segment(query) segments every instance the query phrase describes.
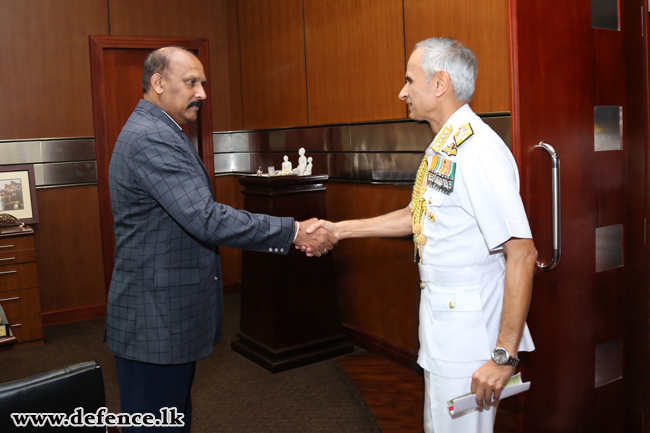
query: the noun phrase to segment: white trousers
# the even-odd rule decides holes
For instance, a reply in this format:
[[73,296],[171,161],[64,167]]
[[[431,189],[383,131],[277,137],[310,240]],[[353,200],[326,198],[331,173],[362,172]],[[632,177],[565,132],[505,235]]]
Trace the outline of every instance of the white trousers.
[[470,392],[472,377],[459,378],[438,376],[426,370],[424,372],[425,380],[424,433],[492,433],[497,411],[497,406],[490,406],[483,410],[475,409],[451,416],[447,408],[447,401]]

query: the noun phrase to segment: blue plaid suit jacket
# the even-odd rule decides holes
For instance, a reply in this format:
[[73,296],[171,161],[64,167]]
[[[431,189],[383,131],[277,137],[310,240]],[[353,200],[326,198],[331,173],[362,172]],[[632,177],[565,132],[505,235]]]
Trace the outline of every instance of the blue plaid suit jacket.
[[107,348],[114,354],[127,359],[156,364],[180,364],[198,360],[209,355],[221,336],[223,313],[223,293],[218,246],[287,254],[294,236],[294,219],[254,214],[214,202],[209,175],[195,150],[183,132],[159,107],[141,99],[118,137],[109,168],[109,180],[116,243],[115,260],[107,307]]

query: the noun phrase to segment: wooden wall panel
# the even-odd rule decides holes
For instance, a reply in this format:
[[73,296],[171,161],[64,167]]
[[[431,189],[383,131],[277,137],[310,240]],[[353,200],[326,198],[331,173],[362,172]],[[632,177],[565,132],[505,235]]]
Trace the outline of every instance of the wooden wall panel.
[[241,76],[244,129],[252,129],[307,125],[307,94],[305,70],[305,54],[302,0],[239,0],[238,4],[240,49],[241,55]]
[[406,51],[408,57],[417,41],[436,36],[447,36],[457,39],[475,52],[479,64],[475,95],[471,103],[473,110],[480,113],[510,111],[511,103],[510,99],[511,91],[509,57],[508,10],[507,0],[438,0],[434,2],[429,0],[404,0],[404,12]]
[[310,124],[368,121],[402,118],[406,117],[406,106],[397,96],[404,82],[405,65],[404,48],[404,32],[402,14],[402,0],[358,0],[353,2],[348,0],[304,0],[308,92]]
[[[228,175],[226,176],[217,176],[215,179],[215,199],[219,202],[230,206],[236,209],[244,209],[244,195],[240,192],[244,189],[238,182],[239,176],[234,176]],[[234,285],[239,285],[241,282],[242,256],[242,250],[223,247],[220,247],[220,254],[222,270],[223,286]]]
[[106,0],[0,0],[0,56],[2,64],[0,71],[0,139],[93,136],[93,128],[88,35],[108,33],[108,17]]
[[45,315],[50,312],[73,309],[106,303],[106,289],[104,281],[103,261],[101,243],[97,185],[60,188],[42,189],[36,190],[40,216],[40,224],[34,225],[42,311]]
[[110,15],[111,35],[135,36],[207,38],[209,42],[210,50],[210,77],[213,130],[218,131],[242,129],[239,65],[239,49],[237,35],[237,19],[236,0],[217,0],[213,1],[197,0],[140,0],[136,1],[126,0],[110,0]]
[[[410,237],[402,238],[384,238],[352,239],[341,242],[332,253],[334,268],[343,324],[384,339],[414,354],[418,352],[418,312],[420,292],[417,266],[413,261],[413,245]],[[326,199],[328,216],[332,221],[373,217],[404,207],[410,202],[411,186],[379,185],[329,181],[327,185]]]

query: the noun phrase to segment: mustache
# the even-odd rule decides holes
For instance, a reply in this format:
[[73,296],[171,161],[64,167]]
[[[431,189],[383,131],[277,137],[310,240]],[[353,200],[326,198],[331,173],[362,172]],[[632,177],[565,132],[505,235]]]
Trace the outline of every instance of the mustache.
[[202,109],[203,104],[201,99],[193,101],[189,104],[188,103],[187,109],[191,108],[195,106],[198,107],[199,111]]

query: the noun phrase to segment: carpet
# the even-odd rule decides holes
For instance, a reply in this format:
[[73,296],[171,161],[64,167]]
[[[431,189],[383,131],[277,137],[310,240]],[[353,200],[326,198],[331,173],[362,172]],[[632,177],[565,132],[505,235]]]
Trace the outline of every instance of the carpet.
[[[221,341],[211,356],[198,362],[195,381],[192,392],[193,404],[192,432],[197,433],[208,432],[241,433],[258,432],[297,433],[381,432],[376,420],[352,382],[335,360],[328,360],[274,375],[231,350],[230,345],[239,327],[240,296],[235,294],[225,297],[224,331]],[[108,412],[119,413],[119,395],[114,359],[102,341],[104,333],[104,318],[45,328],[45,345],[15,350],[0,352],[0,383],[22,378],[81,362],[95,360],[102,366]]]

